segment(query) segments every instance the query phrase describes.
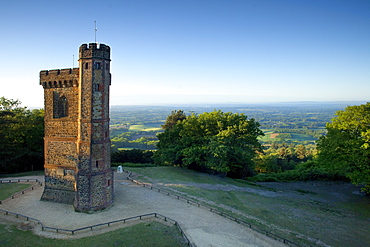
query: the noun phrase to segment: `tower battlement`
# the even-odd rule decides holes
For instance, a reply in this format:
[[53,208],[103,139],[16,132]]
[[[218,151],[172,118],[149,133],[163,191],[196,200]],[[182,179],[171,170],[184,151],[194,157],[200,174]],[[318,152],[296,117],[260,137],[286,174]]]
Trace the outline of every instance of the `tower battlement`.
[[78,86],[79,72],[79,68],[67,68],[69,69],[64,69],[44,70],[40,71],[40,85],[41,85],[45,88],[49,88],[70,87],[74,87]]
[[79,55],[80,59],[83,58],[100,58],[110,60],[110,47],[104,44],[101,44],[99,45],[95,43],[89,43],[89,45],[85,44],[81,45],[79,49]]

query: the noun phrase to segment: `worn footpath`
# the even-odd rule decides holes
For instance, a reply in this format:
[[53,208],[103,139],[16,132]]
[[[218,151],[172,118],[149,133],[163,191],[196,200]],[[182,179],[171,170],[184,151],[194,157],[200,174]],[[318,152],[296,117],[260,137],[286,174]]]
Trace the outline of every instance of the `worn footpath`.
[[[43,186],[37,186],[32,190],[11,200],[6,201],[0,205],[0,209],[18,213],[38,219],[46,226],[72,230],[79,228],[149,213],[158,213],[177,221],[189,239],[196,246],[229,247],[246,246],[285,246],[285,245],[235,222],[211,212],[206,209],[192,205],[172,197],[154,191],[135,184],[126,178],[127,174],[123,173],[115,173],[115,201],[113,206],[105,210],[91,214],[81,213],[75,212],[72,205],[68,205],[49,202],[39,201],[43,190]],[[114,227],[104,227],[99,230],[95,230],[84,233],[76,233],[75,235],[43,231],[37,226],[34,227],[34,232],[39,235],[56,238],[71,238],[82,237],[100,233],[126,226],[126,224],[119,224]],[[0,221],[6,222],[15,217],[1,215]],[[43,181],[43,176],[35,176],[31,177],[21,177],[24,178],[36,178]]]

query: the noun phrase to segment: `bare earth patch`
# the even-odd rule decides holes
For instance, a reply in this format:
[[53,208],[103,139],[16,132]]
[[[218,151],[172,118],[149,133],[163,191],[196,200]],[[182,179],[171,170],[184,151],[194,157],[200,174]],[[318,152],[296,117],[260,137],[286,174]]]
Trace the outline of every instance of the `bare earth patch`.
[[270,138],[273,139],[277,137],[278,135],[279,137],[279,133],[273,133],[275,134],[270,134]]

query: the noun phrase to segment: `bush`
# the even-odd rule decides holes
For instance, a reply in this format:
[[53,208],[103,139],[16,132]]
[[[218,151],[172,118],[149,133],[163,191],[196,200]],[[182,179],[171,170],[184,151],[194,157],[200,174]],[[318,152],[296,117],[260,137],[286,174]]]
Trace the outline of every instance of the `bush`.
[[323,167],[320,167],[316,162],[312,161],[307,162],[303,163],[297,165],[296,169],[292,170],[288,170],[280,173],[261,173],[253,177],[249,178],[250,181],[259,182],[277,182],[282,181],[280,182],[297,181],[317,180],[328,181],[349,181],[344,174],[337,172],[330,171]]
[[112,167],[117,167],[121,165],[121,166],[126,167],[155,167],[156,165],[152,163],[135,163],[127,162],[125,163],[112,163]]

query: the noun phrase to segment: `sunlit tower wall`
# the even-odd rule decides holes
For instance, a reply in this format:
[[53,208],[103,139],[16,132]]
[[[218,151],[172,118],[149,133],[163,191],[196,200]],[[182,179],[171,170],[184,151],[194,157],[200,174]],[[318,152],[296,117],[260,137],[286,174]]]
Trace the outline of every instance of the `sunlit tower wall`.
[[79,92],[79,108],[78,127],[77,148],[79,153],[76,180],[76,185],[77,191],[74,204],[76,211],[81,211],[83,212],[103,209],[111,205],[113,201],[113,173],[110,162],[109,116],[109,90],[111,82],[110,65],[110,47],[102,44],[98,47],[96,43],[91,43],[88,45],[84,44],[80,46],[79,53],[79,66],[80,70],[79,79],[80,83]]
[[45,70],[40,72],[40,84],[44,87],[45,121],[45,136],[44,147],[45,161],[45,188],[41,200],[73,204],[76,211],[89,212],[103,209],[109,207],[113,201],[113,172],[110,165],[109,112],[109,88],[111,83],[110,64],[110,47],[103,44],[90,43],[81,45],[79,52],[79,68],[56,70]]
[[69,69],[44,70],[40,72],[40,83],[44,89],[44,111],[45,109],[44,121],[45,125],[44,130],[44,153],[45,187],[41,200],[58,202],[61,203],[73,204],[75,196],[75,176],[77,169],[77,165],[78,155],[77,151],[78,121],[78,108],[79,68]]

